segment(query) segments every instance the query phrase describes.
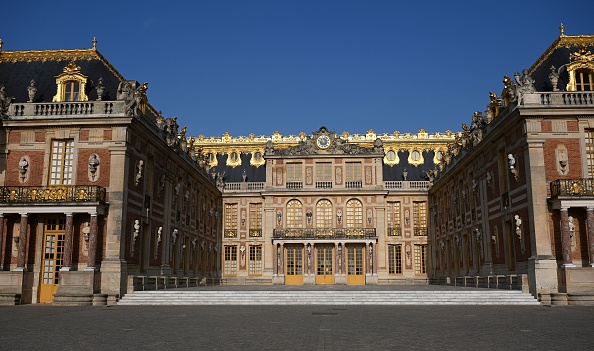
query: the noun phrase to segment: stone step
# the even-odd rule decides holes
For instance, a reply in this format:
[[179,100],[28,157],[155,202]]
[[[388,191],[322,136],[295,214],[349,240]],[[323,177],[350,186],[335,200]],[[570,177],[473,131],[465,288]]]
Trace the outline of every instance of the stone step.
[[128,294],[117,303],[121,305],[309,305],[313,304],[320,305],[437,305],[441,304],[462,305],[539,305],[538,301],[530,295],[514,290],[507,291],[499,290],[473,291],[293,291],[289,290],[281,291],[269,291],[265,290],[251,291],[199,291],[177,290],[163,290],[159,291],[139,291]]

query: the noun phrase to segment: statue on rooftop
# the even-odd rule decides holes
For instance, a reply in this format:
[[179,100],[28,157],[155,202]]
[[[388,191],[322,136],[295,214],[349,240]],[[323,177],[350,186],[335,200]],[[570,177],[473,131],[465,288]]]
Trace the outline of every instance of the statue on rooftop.
[[531,94],[536,92],[534,85],[535,81],[529,74],[527,69],[522,70],[522,76],[520,76],[519,72],[514,72],[514,78],[516,82],[517,87],[516,92],[518,104],[523,104],[523,94]]
[[37,91],[37,89],[35,85],[35,80],[31,80],[30,83],[30,84],[27,88],[29,100],[27,101],[30,103],[34,102],[35,95]]

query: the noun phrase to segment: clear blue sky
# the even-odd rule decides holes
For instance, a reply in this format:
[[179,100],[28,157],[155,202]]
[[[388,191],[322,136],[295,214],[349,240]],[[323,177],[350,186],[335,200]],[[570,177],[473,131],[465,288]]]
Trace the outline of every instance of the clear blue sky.
[[188,125],[188,135],[220,136],[227,130],[233,135],[271,135],[276,129],[283,134],[311,133],[323,125],[336,132],[364,133],[371,127],[377,132],[417,132],[421,127],[430,132],[460,129],[461,122],[468,123],[474,111],[486,109],[489,91],[502,92],[502,77],[529,67],[559,35],[559,23],[564,23],[567,35],[594,34],[594,1],[348,1],[259,1],[202,1],[34,1],[21,0],[3,3],[0,24],[0,34],[5,50],[29,50],[89,48],[93,37],[97,37],[99,51],[127,78],[149,83],[148,97],[153,106],[167,117],[178,116],[180,126]]

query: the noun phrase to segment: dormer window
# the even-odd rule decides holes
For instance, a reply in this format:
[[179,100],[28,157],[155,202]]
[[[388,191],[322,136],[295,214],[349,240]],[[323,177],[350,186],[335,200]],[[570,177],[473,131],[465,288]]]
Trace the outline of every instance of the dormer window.
[[85,93],[85,89],[88,78],[80,73],[81,68],[71,61],[64,69],[64,72],[56,77],[57,94],[53,98],[54,103],[55,102],[89,101]]
[[582,48],[579,52],[570,54],[570,63],[566,66],[569,76],[569,82],[566,87],[566,91],[590,91],[594,90],[594,54],[584,48]]

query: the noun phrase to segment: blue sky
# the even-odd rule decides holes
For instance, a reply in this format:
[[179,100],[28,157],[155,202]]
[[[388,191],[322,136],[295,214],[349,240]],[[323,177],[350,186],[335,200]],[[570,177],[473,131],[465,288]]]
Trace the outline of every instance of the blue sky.
[[148,97],[152,105],[166,117],[177,116],[181,126],[188,125],[188,135],[221,136],[226,130],[233,135],[269,135],[277,130],[284,134],[311,133],[323,125],[336,132],[364,133],[371,128],[380,133],[402,132],[459,130],[461,123],[468,123],[474,111],[486,109],[489,91],[502,92],[502,77],[529,67],[559,35],[559,23],[564,23],[567,35],[594,34],[594,1],[409,1],[279,1],[120,1],[80,2],[19,0],[4,4],[0,24],[0,37],[4,43],[3,50],[28,50],[89,48],[93,37],[97,37],[99,51],[127,78],[149,83]]

